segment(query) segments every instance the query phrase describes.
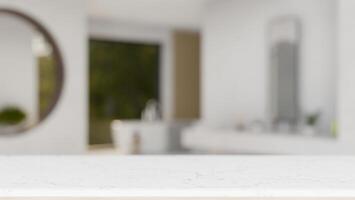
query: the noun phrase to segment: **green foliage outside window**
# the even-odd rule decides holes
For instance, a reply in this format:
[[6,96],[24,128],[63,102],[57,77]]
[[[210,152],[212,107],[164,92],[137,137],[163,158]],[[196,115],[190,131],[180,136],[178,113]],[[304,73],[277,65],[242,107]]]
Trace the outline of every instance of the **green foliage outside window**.
[[110,123],[115,119],[138,119],[148,100],[153,99],[158,100],[159,60],[160,45],[143,44],[98,40],[90,40],[90,74],[89,78],[90,96],[89,98],[90,102],[90,135],[89,139],[90,144],[104,144],[112,142],[110,131]]

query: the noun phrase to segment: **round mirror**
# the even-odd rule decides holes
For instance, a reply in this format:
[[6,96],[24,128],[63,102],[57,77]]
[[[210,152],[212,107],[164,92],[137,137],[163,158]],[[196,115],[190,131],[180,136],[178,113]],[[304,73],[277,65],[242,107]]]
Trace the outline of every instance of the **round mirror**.
[[0,134],[10,134],[23,132],[37,125],[48,117],[51,112],[54,108],[59,99],[63,83],[63,66],[59,50],[53,38],[45,28],[37,21],[27,15],[16,11],[4,9],[0,9]]

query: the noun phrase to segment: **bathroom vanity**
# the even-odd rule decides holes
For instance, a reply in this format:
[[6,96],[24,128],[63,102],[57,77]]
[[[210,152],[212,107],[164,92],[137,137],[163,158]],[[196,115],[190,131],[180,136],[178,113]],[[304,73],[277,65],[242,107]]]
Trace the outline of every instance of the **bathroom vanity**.
[[217,154],[236,154],[240,153],[257,154],[275,154],[312,155],[328,155],[355,154],[353,140],[345,140],[340,137],[337,138],[324,136],[320,137],[303,135],[299,133],[273,132],[268,132],[238,131],[234,129],[224,129],[200,128],[192,127],[183,131],[181,139],[182,146],[193,151]]
[[216,154],[252,154],[301,155],[355,155],[355,142],[353,134],[353,131],[345,131],[342,129],[335,135],[328,135],[330,134],[320,132],[314,135],[310,135],[298,130],[293,132],[289,131],[281,131],[263,128],[250,128],[242,130],[239,130],[235,127],[217,127],[201,121],[200,123],[186,128],[182,131],[181,138],[181,143],[183,147],[194,152],[200,152]]

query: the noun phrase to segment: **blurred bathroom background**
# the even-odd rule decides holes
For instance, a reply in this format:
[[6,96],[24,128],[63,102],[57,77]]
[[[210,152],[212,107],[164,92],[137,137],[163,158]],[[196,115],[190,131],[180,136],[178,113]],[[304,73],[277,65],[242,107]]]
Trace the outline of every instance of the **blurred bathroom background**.
[[211,154],[221,155],[256,154],[355,154],[355,93],[353,89],[355,81],[355,30],[354,14],[355,2],[351,0],[113,0],[65,0],[57,1],[35,0],[0,0],[0,154],[27,154],[162,155]]

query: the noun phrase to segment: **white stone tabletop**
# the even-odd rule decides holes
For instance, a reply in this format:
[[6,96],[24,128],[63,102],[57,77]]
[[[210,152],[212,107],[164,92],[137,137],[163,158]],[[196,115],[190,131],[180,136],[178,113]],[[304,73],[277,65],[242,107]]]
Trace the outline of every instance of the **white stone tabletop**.
[[340,157],[336,156],[330,157],[268,156],[132,156],[128,157],[122,156],[0,156],[0,197],[355,197],[355,157]]

